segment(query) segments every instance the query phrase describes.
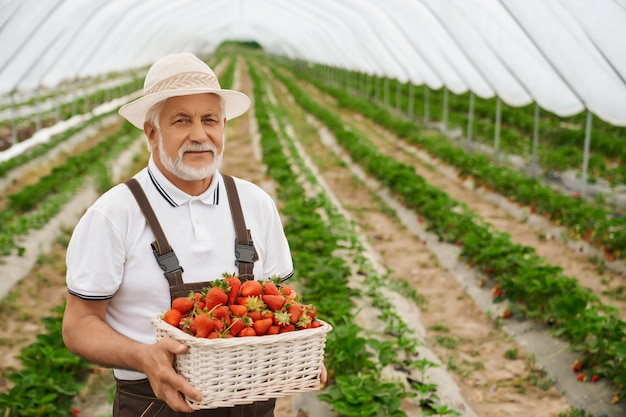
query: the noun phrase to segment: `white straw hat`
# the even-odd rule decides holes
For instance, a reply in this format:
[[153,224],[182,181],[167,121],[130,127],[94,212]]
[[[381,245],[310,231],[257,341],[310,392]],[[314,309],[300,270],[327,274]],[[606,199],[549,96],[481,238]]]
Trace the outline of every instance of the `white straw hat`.
[[249,109],[251,102],[248,96],[240,92],[221,88],[217,77],[208,65],[191,53],[179,53],[165,56],[156,61],[149,70],[146,76],[144,84],[144,96],[121,107],[119,113],[136,127],[143,129],[146,113],[152,106],[170,97],[206,93],[214,93],[220,95],[225,101],[225,117],[229,120],[243,114]]

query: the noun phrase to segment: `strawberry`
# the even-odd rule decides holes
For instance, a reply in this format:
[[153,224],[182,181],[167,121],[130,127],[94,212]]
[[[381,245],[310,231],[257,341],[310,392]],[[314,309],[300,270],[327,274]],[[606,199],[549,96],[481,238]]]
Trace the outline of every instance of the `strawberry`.
[[297,295],[296,291],[293,288],[293,287],[288,284],[285,284],[280,287],[280,289],[281,293],[287,297],[296,297]]
[[241,282],[239,278],[233,275],[224,272],[224,280],[228,285],[228,304],[236,304],[236,300],[239,294],[241,286]]
[[214,324],[214,328],[216,332],[223,332],[225,328],[224,321],[223,323],[222,319],[215,319],[213,320]]
[[263,282],[263,293],[269,295],[279,295],[281,294],[278,288],[274,282],[270,280]]
[[313,319],[313,321],[311,323],[311,328],[317,328],[321,326],[322,325],[320,321],[315,319]]
[[245,337],[252,336],[256,336],[256,334],[255,330],[251,327],[244,327],[239,333],[239,337]]
[[228,306],[231,312],[234,316],[242,317],[248,314],[248,309],[243,305],[233,304],[231,304]]
[[287,307],[287,311],[290,315],[290,323],[292,324],[296,324],[296,323],[300,318],[303,312],[303,307],[300,305],[296,304],[292,304]]
[[283,310],[275,312],[274,317],[274,324],[283,327],[290,324],[290,316],[288,312]]
[[185,297],[177,297],[179,298],[175,298],[172,302],[172,309],[174,309],[180,311],[183,315],[187,313],[193,308],[195,303],[193,298]]
[[261,296],[263,288],[261,282],[254,280],[250,280],[244,282],[241,286],[240,294],[244,297],[255,296]]
[[286,298],[282,295],[278,294],[279,295],[271,294],[266,294],[262,296],[263,303],[264,302],[270,310],[274,311],[278,311],[282,309],[286,302]]
[[249,311],[248,313],[248,317],[249,317],[254,321],[262,319],[262,312],[259,310],[255,311]]
[[178,327],[182,317],[182,313],[179,310],[175,309],[171,309],[166,312],[163,315],[162,319],[167,323],[175,327]]
[[188,316],[183,316],[181,319],[178,327],[184,332],[188,334],[193,335],[193,333],[191,329],[191,325],[192,317]]
[[580,359],[579,359],[575,361],[572,367],[572,369],[574,372],[578,372],[583,369],[584,365],[584,361]]
[[271,325],[268,330],[266,334],[267,335],[269,335],[278,334],[280,330],[280,326],[275,325]]
[[587,376],[583,373],[579,373],[577,376],[577,380],[581,382],[586,382],[587,380]]
[[228,301],[228,284],[221,280],[217,280],[212,282],[211,287],[206,293],[205,297],[206,309],[211,310],[215,307],[219,305],[226,305]]
[[244,321],[240,318],[236,317],[237,318],[234,318],[231,324],[228,328],[229,333],[234,336],[237,336],[246,326]]
[[196,337],[202,338],[206,338],[215,328],[215,324],[213,320],[209,316],[205,314],[200,314],[193,319],[191,323],[191,328],[194,333]]
[[595,383],[596,382],[599,380],[599,375],[595,374],[591,376],[591,382]]
[[272,319],[262,319],[253,322],[253,328],[257,336],[265,335],[270,327],[271,327],[273,323]]
[[304,306],[304,314],[306,314],[311,320],[315,319],[317,314],[317,310],[315,306],[312,304],[308,304]]
[[503,292],[501,288],[497,285],[492,288],[491,293],[492,298],[499,298],[503,296]]
[[212,311],[213,316],[218,319],[223,319],[230,318],[230,310],[229,306],[221,305],[220,306],[216,306]]
[[292,324],[290,324],[280,328],[279,333],[284,333],[288,332],[295,331],[295,326]]

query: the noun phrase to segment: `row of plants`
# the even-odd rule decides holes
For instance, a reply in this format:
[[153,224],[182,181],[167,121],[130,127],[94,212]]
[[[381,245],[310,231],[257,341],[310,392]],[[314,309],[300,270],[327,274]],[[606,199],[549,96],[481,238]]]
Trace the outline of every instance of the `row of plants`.
[[29,149],[22,153],[4,161],[0,162],[0,177],[4,177],[12,170],[25,164],[30,161],[35,159],[43,155],[63,142],[84,129],[89,126],[99,123],[104,119],[110,116],[113,112],[93,117],[86,121],[82,125],[78,126],[72,127],[58,134],[53,136],[46,142]]
[[52,315],[41,320],[45,326],[45,331],[36,336],[36,341],[22,350],[18,356],[22,368],[8,375],[6,379],[14,385],[7,393],[0,393],[0,414],[4,417],[65,417],[75,414],[72,408],[73,399],[84,385],[84,381],[92,367],[88,362],[70,352],[64,345],[61,331],[64,306],[62,305],[52,310]]
[[142,87],[136,78],[117,86],[113,89],[105,85],[95,83],[92,87],[84,86],[80,88],[92,88],[95,90],[78,97],[73,98],[69,100],[62,98],[68,92],[58,90],[43,97],[32,98],[24,102],[14,104],[15,108],[30,106],[36,106],[36,101],[43,101],[66,100],[57,104],[55,108],[34,112],[26,116],[19,116],[9,120],[0,120],[0,128],[10,132],[13,129],[17,129],[17,136],[16,138],[18,142],[28,138],[34,133],[39,125],[46,127],[60,121],[67,120],[78,114],[84,114],[91,111],[100,104],[110,101],[112,98],[130,94]]
[[[390,108],[395,104],[396,111],[408,113],[410,99],[416,113],[423,115],[422,119],[443,121],[444,106],[443,89],[434,92],[427,87],[418,87],[392,79],[382,78],[334,68],[346,82],[341,88],[374,99]],[[572,168],[577,170],[581,168],[584,141],[585,113],[567,117],[560,117],[549,112],[540,111],[539,128],[541,139],[539,154],[539,163],[547,171],[565,171]],[[592,130],[592,152],[589,161],[589,171],[593,178],[604,178],[612,184],[626,184],[626,149],[620,145],[626,137],[626,128],[612,125],[593,115]],[[534,104],[517,108],[501,103],[501,114],[500,147],[507,153],[527,155],[532,152],[531,138],[534,127]],[[496,98],[486,99],[475,97],[474,106],[472,139],[489,144],[493,141],[495,130]],[[469,93],[463,94],[448,94],[448,123],[467,130],[468,122]],[[318,80],[322,80],[328,72],[326,67],[313,65],[306,72]],[[304,65],[297,65],[301,69],[310,67]],[[380,90],[385,90],[384,97]]]
[[[336,411],[345,416],[401,416],[406,415],[401,409],[403,398],[416,398],[423,408],[423,415],[461,415],[439,401],[436,392],[437,386],[429,382],[425,371],[436,364],[418,357],[417,349],[421,344],[407,325],[397,314],[393,305],[382,296],[380,289],[391,285],[386,278],[378,275],[362,254],[363,250],[349,224],[337,211],[317,181],[317,176],[308,169],[288,132],[283,108],[270,102],[265,80],[258,71],[259,65],[248,65],[254,86],[255,110],[260,132],[264,163],[268,168],[267,174],[279,184],[278,196],[282,204],[281,212],[288,217],[285,229],[292,250],[298,283],[303,286],[302,292],[318,307],[318,313],[335,327],[327,339],[326,358],[330,379],[329,388],[318,398],[331,404]],[[380,319],[384,321],[386,338],[368,337],[368,332],[349,319],[353,314],[355,300],[368,297],[380,312]],[[396,366],[420,371],[420,376],[408,387],[400,381],[385,380],[382,376],[382,369],[388,366]],[[365,292],[357,291],[349,282],[361,276],[366,287]],[[346,262],[344,253],[350,253],[352,269]],[[416,295],[404,286],[402,293]]]
[[78,155],[68,157],[63,164],[53,168],[49,174],[42,177],[37,182],[25,187],[14,193],[8,195],[6,205],[0,212],[0,255],[7,256],[17,249],[19,254],[23,253],[24,248],[19,246],[16,237],[27,234],[30,230],[41,228],[47,224],[51,218],[57,214],[68,200],[72,197],[84,182],[85,178],[97,172],[106,171],[106,161],[110,160],[116,156],[139,136],[130,123],[124,123],[118,132],[112,134],[95,146]]
[[585,240],[603,252],[607,261],[611,262],[617,259],[623,261],[626,254],[626,217],[616,214],[611,210],[575,195],[564,195],[551,187],[514,169],[495,164],[488,156],[472,153],[440,136],[425,135],[411,122],[393,116],[387,109],[369,101],[351,95],[344,90],[326,85],[299,72],[295,72],[298,76],[334,97],[337,101],[339,106],[349,108],[366,116],[411,143],[420,147],[433,156],[457,169],[460,175],[474,178],[477,185],[486,187],[516,202],[530,207],[531,211],[542,215],[555,224],[567,227],[572,238]]
[[[575,351],[579,352],[587,371],[609,379],[615,386],[616,400],[626,394],[626,324],[619,319],[619,315],[615,308],[602,304],[593,293],[579,285],[576,280],[563,275],[561,268],[548,264],[534,252],[533,248],[512,243],[508,234],[498,232],[480,219],[464,205],[452,199],[441,190],[428,184],[413,168],[379,152],[371,142],[349,129],[335,113],[319,104],[297,86],[295,82],[276,68],[273,73],[286,85],[298,104],[328,127],[339,142],[362,167],[382,184],[396,194],[397,198],[427,221],[427,229],[439,236],[441,240],[462,246],[462,255],[468,263],[488,274],[500,291],[500,299],[507,299],[514,307],[515,315],[528,317],[549,327],[554,335],[568,340]],[[377,113],[379,120],[382,113]]]

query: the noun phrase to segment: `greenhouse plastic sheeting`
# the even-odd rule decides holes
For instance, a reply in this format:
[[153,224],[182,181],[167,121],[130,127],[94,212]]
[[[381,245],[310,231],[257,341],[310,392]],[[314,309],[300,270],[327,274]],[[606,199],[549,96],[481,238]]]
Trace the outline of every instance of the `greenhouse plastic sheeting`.
[[186,51],[208,56],[225,40],[254,40],[271,54],[387,77],[436,89],[444,87],[457,95],[470,91],[482,98],[498,97],[509,106],[520,106],[535,102],[541,107],[560,116],[569,116],[587,109],[609,123],[626,126],[626,1],[617,0],[388,0],[384,2],[369,0],[215,0],[210,1],[186,0],[17,0],[0,2],[0,93],[55,86],[62,81],[145,67],[165,54]]

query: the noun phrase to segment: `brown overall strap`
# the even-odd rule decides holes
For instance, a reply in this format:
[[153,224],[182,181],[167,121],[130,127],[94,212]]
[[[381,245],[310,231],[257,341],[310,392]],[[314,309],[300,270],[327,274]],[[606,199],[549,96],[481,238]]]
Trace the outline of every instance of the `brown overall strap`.
[[[178,296],[186,296],[190,290],[196,291],[202,288],[194,283],[184,284],[182,277],[183,269],[167,239],[155,214],[142,188],[136,179],[132,178],[125,182],[133,194],[139,206],[154,234],[156,239],[151,245],[155,257],[165,276],[168,280],[172,299]],[[237,191],[232,177],[223,174],[225,180],[231,213],[235,227],[236,235],[235,249],[236,263],[239,269],[239,278],[243,281],[253,279],[253,266],[258,257],[244,220]]]
[[246,226],[243,214],[241,208],[240,200],[234,180],[230,175],[223,175],[224,180],[226,187],[230,209],[233,220],[235,226],[236,238],[235,246],[236,264],[239,268],[239,277],[242,281],[254,279],[253,271],[254,263],[258,258],[250,233]]
[[174,285],[183,285],[182,275],[183,269],[180,265],[178,260],[166,237],[156,216],[148,200],[142,187],[135,178],[131,178],[125,182],[133,194],[139,206],[154,234],[156,239],[151,245],[155,257],[165,276],[168,280],[171,290]]

